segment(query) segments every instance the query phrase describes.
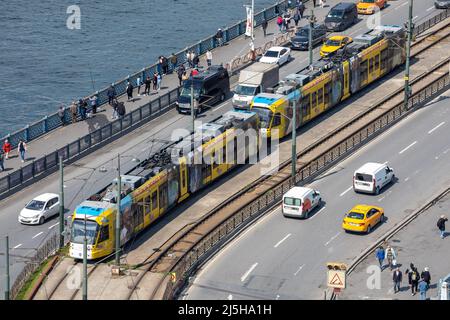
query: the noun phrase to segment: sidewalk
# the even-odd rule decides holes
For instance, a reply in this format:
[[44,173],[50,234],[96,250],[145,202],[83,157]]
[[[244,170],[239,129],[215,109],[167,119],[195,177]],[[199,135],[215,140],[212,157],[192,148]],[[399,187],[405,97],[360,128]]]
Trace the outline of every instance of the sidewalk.
[[450,193],[438,202],[403,229],[388,242],[393,247],[397,255],[397,260],[403,275],[400,292],[395,294],[393,290],[392,273],[388,267],[381,272],[381,289],[368,289],[367,282],[372,283],[368,278],[372,275],[366,272],[368,267],[378,265],[376,258],[374,253],[370,254],[350,275],[347,279],[347,287],[337,299],[342,300],[419,300],[419,294],[412,296],[411,291],[408,285],[408,276],[404,273],[411,263],[415,264],[420,274],[426,266],[430,268],[431,278],[430,288],[427,293],[427,299],[435,299],[438,294],[438,289],[439,279],[443,278],[450,273],[450,251],[448,248],[450,244],[450,234],[447,230],[446,238],[440,239],[438,230],[436,224],[439,217],[443,214],[449,217],[450,207]]
[[[102,127],[112,121],[112,107],[108,104],[104,104],[98,109],[103,111],[99,111],[93,118],[67,125],[54,130],[43,136],[28,143],[28,149],[25,163],[21,162],[16,148],[10,153],[10,159],[4,161],[5,171],[0,172],[0,179],[32,161],[52,152]],[[136,87],[133,93],[134,101],[128,103],[126,94],[119,97],[119,101],[125,102],[126,112],[129,113],[138,108],[178,87],[179,82],[176,72],[163,77],[160,91],[156,93],[153,89],[150,96],[138,96]],[[246,53],[250,50],[249,41],[245,36],[240,36],[221,47],[214,49],[212,52],[213,57],[212,64],[230,63],[233,59]],[[264,37],[261,26],[255,29],[255,48],[262,46],[279,34],[275,19],[269,21],[267,32],[267,37]],[[207,65],[205,56],[200,56],[200,66],[206,67]],[[141,86],[141,93],[144,93],[145,85]],[[305,20],[301,21],[304,25]]]

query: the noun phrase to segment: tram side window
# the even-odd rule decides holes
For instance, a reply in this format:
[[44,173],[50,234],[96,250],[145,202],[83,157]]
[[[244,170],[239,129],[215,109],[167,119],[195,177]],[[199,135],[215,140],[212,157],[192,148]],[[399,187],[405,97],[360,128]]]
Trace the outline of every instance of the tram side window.
[[144,212],[147,214],[149,214],[151,210],[151,199],[150,195],[148,196],[144,199]]
[[317,103],[317,99],[316,97],[317,93],[315,92],[314,91],[311,95],[311,108],[315,108]]
[[374,66],[376,71],[378,71],[380,68],[380,56],[379,54],[374,57],[375,62],[375,66]]
[[151,196],[151,198],[152,210],[153,210],[157,209],[158,205],[157,200],[157,191],[154,191]]
[[159,190],[160,194],[159,201],[159,208],[162,209],[167,207],[168,201],[168,185],[166,181],[165,183],[161,185]]
[[181,176],[182,188],[185,189],[186,187],[186,167],[185,169],[181,171]]
[[224,145],[222,149],[222,164],[226,164],[226,146]]
[[325,84],[324,91],[324,103],[328,105],[330,104],[330,97],[331,87],[331,83],[329,82]]
[[383,70],[387,68],[388,55],[388,51],[387,49],[383,49],[381,52],[380,56],[381,64],[381,69],[383,69]]
[[218,165],[219,165],[219,161],[216,151],[213,151],[212,156],[213,161],[212,165],[214,170],[217,169]]
[[204,163],[202,167],[202,179],[204,180],[211,176],[211,158],[205,156],[204,160]]
[[360,68],[360,77],[362,82],[365,81],[367,81],[368,77],[368,69],[367,71],[368,65],[368,61],[366,60],[362,62],[361,61]]
[[320,106],[323,102],[323,90],[324,92],[323,88],[320,88],[317,93],[318,97],[318,105]]
[[302,101],[302,114],[304,117],[309,115],[310,113],[310,96],[309,94],[305,96],[304,97]]
[[276,113],[274,116],[272,126],[273,127],[279,126],[281,123],[281,117],[279,113]]
[[374,58],[370,58],[369,61],[369,73],[373,73],[374,71]]
[[109,239],[109,226],[107,225],[105,225],[101,227],[99,233],[100,231],[98,243],[101,243]]

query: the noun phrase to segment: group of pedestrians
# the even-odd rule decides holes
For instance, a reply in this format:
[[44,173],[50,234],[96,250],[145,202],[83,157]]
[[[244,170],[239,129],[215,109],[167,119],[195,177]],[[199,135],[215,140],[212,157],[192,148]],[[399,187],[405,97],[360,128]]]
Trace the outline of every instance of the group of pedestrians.
[[[73,123],[77,122],[79,117],[81,121],[85,120],[94,116],[98,111],[98,98],[96,94],[90,97],[83,99],[80,98],[77,103],[74,99],[69,107],[69,111],[71,116],[71,122]],[[64,127],[67,124],[65,114],[65,106],[61,105],[58,111],[58,115]]]
[[[10,153],[12,152],[12,148],[11,144],[8,139],[5,139],[1,149],[0,152],[0,170],[2,173],[5,169],[4,165],[5,161],[10,159]],[[26,159],[26,152],[28,149],[27,145],[23,139],[20,139],[17,148],[17,152],[20,158],[22,163],[24,163]]]

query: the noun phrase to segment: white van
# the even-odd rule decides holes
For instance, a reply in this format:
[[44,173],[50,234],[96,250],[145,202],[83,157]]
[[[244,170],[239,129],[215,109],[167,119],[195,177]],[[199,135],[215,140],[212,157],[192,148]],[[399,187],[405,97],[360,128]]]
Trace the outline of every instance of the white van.
[[372,193],[378,195],[381,189],[385,186],[393,181],[395,177],[393,169],[389,167],[385,164],[375,163],[367,163],[354,172],[353,181],[353,188],[355,192],[359,192]]
[[308,218],[310,212],[321,203],[321,197],[319,192],[313,189],[304,187],[294,187],[287,192],[287,193],[283,195],[282,208],[282,212],[284,216],[295,217]]

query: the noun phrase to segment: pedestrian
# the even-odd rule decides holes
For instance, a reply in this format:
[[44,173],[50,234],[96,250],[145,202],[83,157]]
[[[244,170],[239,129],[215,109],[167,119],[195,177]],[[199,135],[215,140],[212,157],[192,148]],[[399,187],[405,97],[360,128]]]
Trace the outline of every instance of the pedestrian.
[[425,267],[423,272],[421,274],[421,278],[427,283],[428,287],[429,288],[431,281],[431,276],[429,271],[429,267]]
[[381,246],[379,247],[378,247],[375,254],[376,254],[376,258],[378,259],[379,265],[381,270],[383,270],[383,264],[385,257],[385,251],[383,247]]
[[5,139],[4,143],[2,147],[2,149],[5,155],[5,159],[8,160],[9,156],[9,154],[11,151],[11,144],[10,144],[8,139]]
[[313,7],[316,7],[316,0],[313,0]]
[[253,40],[250,44],[250,57],[251,61],[256,61],[256,53],[254,45],[254,44]]
[[401,291],[402,273],[398,267],[394,270],[393,275],[394,289],[394,293],[400,292]]
[[182,79],[183,83],[184,81],[189,79],[189,74],[188,76],[187,71],[184,71],[182,75]]
[[141,77],[139,75],[136,80],[136,84],[138,95],[138,96],[142,96],[140,94],[140,90],[142,83]]
[[209,50],[208,49],[206,53],[207,65],[210,66],[212,65],[212,52]]
[[192,53],[193,52],[189,51],[186,53],[186,57],[189,67],[192,68],[193,66],[192,61],[193,55],[192,57]]
[[18,146],[18,152],[20,156],[22,164],[24,161],[25,163],[25,153],[27,150],[27,146],[25,142],[21,139],[20,140]]
[[193,69],[192,71],[191,69],[191,77],[198,75],[199,73],[197,69]]
[[134,103],[133,96],[133,89],[134,89],[130,81],[128,81],[127,84],[126,88],[127,98],[128,101],[132,100]]
[[445,215],[441,215],[441,216],[437,223],[437,226],[440,231],[440,235],[441,239],[444,239],[445,237],[445,222],[449,221],[448,220]]
[[157,89],[157,78],[158,72],[154,72],[153,77],[153,90],[156,91]]
[[162,63],[163,75],[169,74],[168,73],[169,67],[168,59],[164,56],[162,56]]
[[324,8],[324,0],[319,0],[319,4],[321,8]]
[[195,69],[197,69],[199,65],[200,61],[200,60],[198,55],[195,55],[193,59],[193,65]]
[[219,28],[216,34],[217,45],[220,46],[224,45],[223,44],[223,32],[221,28]]
[[60,119],[63,126],[65,125],[65,109],[63,105],[62,104],[59,108],[58,113],[58,115]]
[[114,120],[118,118],[118,103],[116,99],[115,98],[112,102],[113,112],[112,116],[112,120]]
[[267,30],[268,24],[267,20],[264,20],[262,23],[262,27],[264,35],[265,38],[267,35]]
[[161,86],[162,78],[161,74],[158,73],[157,76],[157,89],[158,91],[161,90]]
[[157,71],[158,73],[162,73],[163,69],[162,71],[162,61],[163,63],[162,59],[162,56],[159,56],[157,66]]
[[298,26],[298,24],[301,18],[299,13],[297,12],[296,12],[293,17],[296,29]]
[[183,78],[183,74],[185,73],[185,69],[183,65],[180,65],[179,69],[178,67],[177,73],[179,81],[179,86],[182,86]]
[[426,294],[428,289],[428,285],[427,284],[424,280],[425,279],[421,279],[418,284],[418,290],[420,294],[420,300],[426,300]]
[[84,120],[86,119],[87,103],[80,98],[78,102],[78,105],[79,111],[78,111],[80,115],[82,120]]
[[125,105],[124,102],[121,102],[117,104],[117,114],[119,117],[123,117],[126,113]]
[[172,72],[175,71],[178,63],[178,59],[176,55],[174,54],[176,53],[172,53],[172,54],[169,59],[172,66]]
[[146,95],[150,95],[150,91],[151,83],[152,82],[150,78],[150,76],[146,76],[148,77],[146,78],[144,83],[145,83],[144,97]]
[[5,156],[3,151],[0,151],[0,168],[2,172],[5,170],[4,166],[4,162]]
[[73,123],[77,122],[77,112],[78,114],[77,106],[75,102],[76,101],[73,101],[70,107],[71,116],[72,120],[72,124]]
[[109,87],[107,91],[108,101],[109,104],[112,105],[112,103],[116,96],[116,92],[115,88],[113,84],[112,83],[110,87]]
[[96,114],[97,113],[98,99],[97,95],[95,94],[89,98],[91,109],[93,114]]
[[418,284],[420,277],[416,267],[415,267],[413,263],[410,264],[410,269],[408,269],[404,272],[408,274],[408,282],[411,288],[411,295],[413,295],[413,296],[417,293],[418,289]]
[[300,1],[297,8],[298,14],[299,14],[301,19],[303,19],[303,15],[305,10],[305,6],[302,1]]
[[283,22],[284,22],[283,18],[279,15],[277,18],[277,21],[276,22],[279,28],[279,31],[282,32],[283,30]]
[[396,254],[394,250],[391,246],[387,246],[385,253],[385,259],[387,260],[388,264],[389,267],[391,271],[392,271],[394,264],[394,260],[396,260]]

